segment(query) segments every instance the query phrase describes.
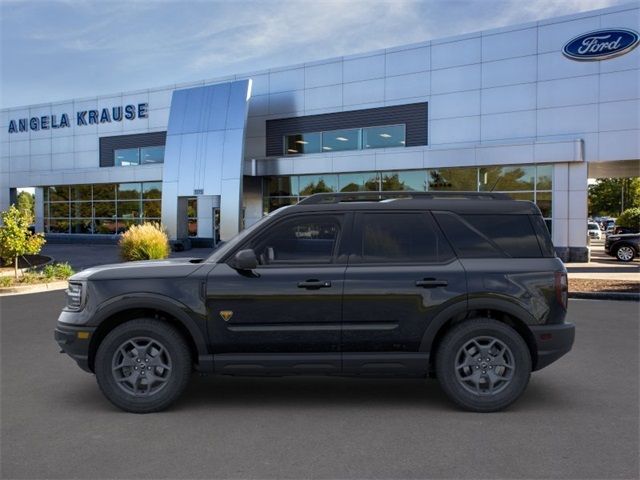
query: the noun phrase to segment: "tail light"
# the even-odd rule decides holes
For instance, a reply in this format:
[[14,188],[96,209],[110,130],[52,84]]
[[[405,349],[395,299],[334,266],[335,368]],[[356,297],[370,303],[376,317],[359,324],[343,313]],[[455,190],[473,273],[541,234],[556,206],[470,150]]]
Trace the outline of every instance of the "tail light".
[[555,272],[555,284],[556,298],[558,302],[566,311],[568,303],[568,280],[566,272]]

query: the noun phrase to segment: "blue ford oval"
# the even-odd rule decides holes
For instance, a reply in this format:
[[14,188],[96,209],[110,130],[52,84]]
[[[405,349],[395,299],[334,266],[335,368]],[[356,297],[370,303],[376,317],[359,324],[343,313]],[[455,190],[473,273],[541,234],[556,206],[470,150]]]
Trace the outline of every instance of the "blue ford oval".
[[580,61],[587,61],[604,60],[622,55],[634,49],[638,44],[640,40],[640,35],[635,31],[628,29],[604,29],[583,34],[572,39],[563,47],[563,54],[569,58]]

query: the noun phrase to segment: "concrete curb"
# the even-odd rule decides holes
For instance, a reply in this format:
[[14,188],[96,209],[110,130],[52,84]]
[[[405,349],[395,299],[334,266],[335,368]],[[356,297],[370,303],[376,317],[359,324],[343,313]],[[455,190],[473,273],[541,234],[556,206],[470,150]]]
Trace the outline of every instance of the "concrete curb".
[[19,295],[26,294],[60,290],[67,288],[68,280],[64,280],[62,281],[57,281],[46,283],[5,287],[0,288],[0,297],[5,296]]
[[640,293],[607,292],[569,292],[569,298],[586,299],[611,300],[639,301],[640,301]]

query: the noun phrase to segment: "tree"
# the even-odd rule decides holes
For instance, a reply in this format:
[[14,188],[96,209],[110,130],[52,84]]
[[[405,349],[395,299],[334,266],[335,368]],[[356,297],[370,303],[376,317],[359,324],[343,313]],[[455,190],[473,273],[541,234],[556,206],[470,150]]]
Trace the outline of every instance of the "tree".
[[593,216],[617,216],[625,209],[629,208],[640,207],[640,177],[634,177],[632,178],[605,178],[597,179],[595,184],[589,185],[588,190],[589,214]]
[[38,254],[45,242],[43,233],[33,234],[29,229],[33,219],[32,215],[29,212],[20,210],[13,205],[7,210],[1,213],[2,225],[0,228],[0,256],[3,258],[12,258],[14,265],[14,273],[16,280],[18,277],[18,258],[27,254]]
[[640,232],[640,207],[626,209],[616,220],[616,225],[622,227],[630,229],[636,232]]
[[28,212],[32,218],[35,216],[35,196],[27,191],[20,191],[17,196],[16,203],[17,208],[21,211]]

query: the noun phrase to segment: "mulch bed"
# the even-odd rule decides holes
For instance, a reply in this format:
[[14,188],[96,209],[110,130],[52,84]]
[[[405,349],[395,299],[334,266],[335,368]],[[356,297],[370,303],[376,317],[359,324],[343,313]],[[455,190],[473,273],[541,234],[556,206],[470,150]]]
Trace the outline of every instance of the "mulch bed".
[[619,280],[569,279],[569,292],[611,292],[634,293],[640,293],[640,281],[636,282]]
[[[18,261],[18,268],[25,268],[37,266],[42,265],[50,261],[51,257],[43,255],[25,255],[24,257],[20,257]],[[10,264],[0,265],[3,269],[8,269],[13,270],[13,263],[8,263]]]

